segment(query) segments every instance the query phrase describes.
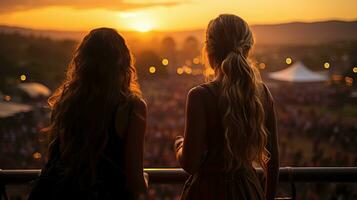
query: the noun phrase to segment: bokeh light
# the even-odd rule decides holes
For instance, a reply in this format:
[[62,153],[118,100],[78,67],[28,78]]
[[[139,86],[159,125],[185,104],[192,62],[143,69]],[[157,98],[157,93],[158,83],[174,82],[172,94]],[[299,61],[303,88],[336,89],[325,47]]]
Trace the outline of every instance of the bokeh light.
[[169,60],[165,58],[162,60],[162,64],[165,66],[167,66],[169,64]]
[[354,72],[352,73],[357,73],[357,67],[354,67],[352,71]]
[[188,67],[185,67],[184,69],[187,74],[191,74],[192,72],[192,68]]
[[3,97],[4,101],[8,101],[7,102],[11,101],[12,97],[8,95],[4,95]]
[[288,59],[287,57],[285,61],[286,63],[287,64],[291,64],[292,62],[292,60],[289,56]]
[[259,66],[260,69],[265,69],[266,68],[266,64],[264,63],[260,63]]
[[41,159],[42,155],[40,154],[42,153],[37,152],[33,153],[33,158],[37,160]]
[[329,62],[325,62],[324,64],[324,68],[327,69],[331,68],[330,67],[330,63]]
[[197,57],[193,59],[193,63],[195,64],[199,64],[200,63],[200,59]]
[[155,66],[151,66],[150,68],[149,66],[149,71],[152,75],[153,74],[156,72],[156,67]]
[[182,69],[181,67],[177,68],[177,72],[176,70],[177,74],[182,75],[184,71],[183,68]]
[[26,81],[27,78],[26,75],[25,76],[24,74],[20,76],[20,80],[22,81]]

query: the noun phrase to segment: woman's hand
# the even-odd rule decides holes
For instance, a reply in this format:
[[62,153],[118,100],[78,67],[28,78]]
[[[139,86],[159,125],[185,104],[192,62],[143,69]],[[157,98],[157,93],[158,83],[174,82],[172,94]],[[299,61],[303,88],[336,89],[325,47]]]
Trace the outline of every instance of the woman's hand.
[[201,95],[202,95],[204,88],[199,86],[190,90],[188,94],[186,108],[185,128],[184,133],[184,137],[180,136],[176,137],[175,146],[176,158],[182,168],[188,173],[193,174],[197,172],[202,163],[201,162],[205,152],[206,130],[206,118],[204,106],[204,100]]
[[175,140],[174,146],[174,150],[176,151],[181,148],[182,148],[184,139],[184,137],[180,135],[178,135]]

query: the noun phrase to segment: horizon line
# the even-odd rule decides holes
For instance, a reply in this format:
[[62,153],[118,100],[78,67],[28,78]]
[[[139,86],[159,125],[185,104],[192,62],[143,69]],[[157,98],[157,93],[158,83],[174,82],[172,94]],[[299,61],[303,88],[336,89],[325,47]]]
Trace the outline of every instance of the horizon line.
[[[0,26],[12,28],[16,28],[25,29],[36,31],[45,31],[66,32],[75,32],[79,33],[86,32],[93,29],[97,28],[104,27],[112,28],[118,31],[125,32],[129,32],[142,34],[151,33],[164,32],[162,33],[175,32],[181,32],[200,31],[205,30],[205,27],[199,28],[176,29],[153,29],[146,32],[141,32],[136,30],[130,29],[121,29],[118,27],[116,27],[100,26],[92,28],[88,28],[87,30],[81,29],[83,30],[66,29],[44,28],[38,28],[34,27],[24,26],[13,24],[8,24],[4,23],[6,24],[0,24]],[[251,27],[258,26],[274,26],[290,24],[299,24],[297,23],[304,24],[326,23],[329,22],[357,22],[357,18],[353,19],[329,18],[331,19],[325,19],[311,21],[307,20],[295,20],[283,22],[252,23]]]

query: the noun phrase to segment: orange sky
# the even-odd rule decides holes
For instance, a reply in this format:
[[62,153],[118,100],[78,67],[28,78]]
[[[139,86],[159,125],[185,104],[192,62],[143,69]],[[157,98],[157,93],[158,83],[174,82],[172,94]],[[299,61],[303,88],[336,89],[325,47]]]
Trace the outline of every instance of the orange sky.
[[139,31],[160,30],[182,30],[204,28],[209,20],[221,13],[231,13],[238,14],[252,24],[280,23],[294,21],[317,21],[333,19],[352,20],[357,20],[357,13],[355,9],[357,6],[357,0],[247,0],[154,0],[150,1],[146,0],[103,0],[99,1],[93,0],[63,0],[59,1],[47,0],[21,0],[17,1],[9,0],[0,0],[0,24],[21,26],[33,28],[46,29],[73,30],[87,30],[95,27],[106,26],[112,27],[123,30],[135,30]]

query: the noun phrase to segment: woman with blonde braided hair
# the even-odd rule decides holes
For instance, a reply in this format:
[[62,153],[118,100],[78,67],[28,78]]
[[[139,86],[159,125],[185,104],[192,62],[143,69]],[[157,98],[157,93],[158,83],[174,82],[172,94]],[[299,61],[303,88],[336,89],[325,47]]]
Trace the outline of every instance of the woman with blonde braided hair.
[[[247,60],[254,41],[252,33],[247,23],[237,15],[224,14],[211,21],[207,27],[205,50],[209,65],[215,72],[214,80],[191,89],[188,95],[186,111],[186,123],[184,137],[179,137],[176,141],[176,156],[180,164],[191,176],[185,185],[181,199],[228,200],[251,200],[274,199],[278,177],[279,163],[278,142],[277,137],[276,118],[272,96],[267,88],[260,78],[259,73]],[[263,187],[253,167],[253,162],[263,168],[265,177],[265,187]]]

